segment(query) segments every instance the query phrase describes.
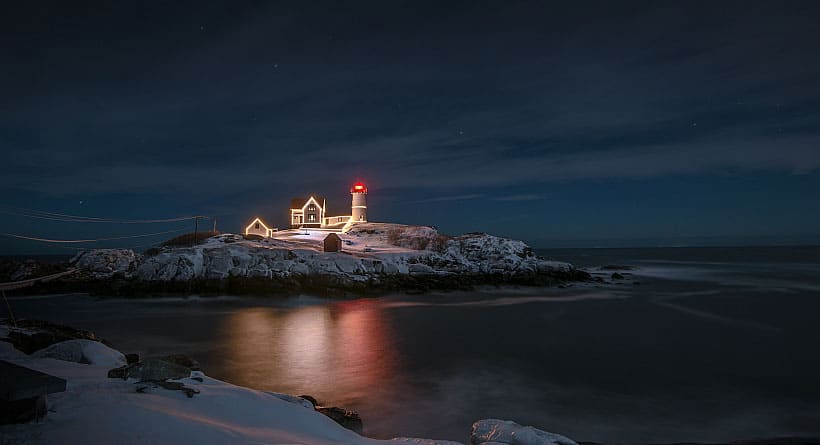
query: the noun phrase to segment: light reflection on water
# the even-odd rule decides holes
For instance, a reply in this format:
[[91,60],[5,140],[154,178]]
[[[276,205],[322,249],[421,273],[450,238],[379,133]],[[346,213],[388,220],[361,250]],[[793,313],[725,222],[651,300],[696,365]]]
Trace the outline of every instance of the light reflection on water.
[[345,394],[344,400],[333,399],[332,403],[352,403],[365,397],[371,389],[385,384],[395,364],[395,359],[390,346],[393,337],[378,302],[370,300],[360,300],[329,305],[316,305],[293,308],[253,307],[239,309],[224,319],[224,333],[230,345],[226,350],[225,360],[235,365],[226,368],[224,377],[233,383],[293,394],[309,394],[329,403],[325,398],[333,394]]

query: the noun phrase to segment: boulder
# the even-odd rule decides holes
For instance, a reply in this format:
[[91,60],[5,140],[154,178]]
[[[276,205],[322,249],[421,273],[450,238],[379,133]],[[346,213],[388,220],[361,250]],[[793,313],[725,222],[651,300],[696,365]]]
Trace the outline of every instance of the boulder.
[[136,393],[147,393],[150,389],[161,388],[168,390],[183,392],[188,398],[192,398],[196,394],[201,393],[198,389],[186,386],[184,383],[176,381],[166,380],[145,380],[138,382],[139,384],[136,388]]
[[37,358],[49,358],[76,363],[89,364],[87,360],[83,355],[82,345],[76,340],[71,340],[51,345],[32,354],[32,357]]
[[67,270],[67,264],[31,259],[19,259],[10,257],[0,258],[0,282],[11,282],[25,280],[45,276],[62,272]]
[[70,264],[79,269],[84,271],[97,279],[105,279],[115,277],[130,278],[138,268],[141,256],[136,254],[133,250],[127,249],[95,249],[88,251],[80,252],[75,257],[70,260]]
[[191,373],[191,369],[182,365],[156,358],[151,358],[132,365],[110,370],[108,374],[109,378],[134,378],[141,381],[163,381],[169,379],[178,379],[190,377]]
[[459,442],[443,440],[439,440],[418,438],[396,437],[389,441],[401,444],[416,445],[464,445]]
[[145,359],[136,363],[109,370],[108,375],[109,378],[133,378],[143,381],[164,381],[170,379],[176,379],[187,378],[191,376],[192,372],[197,373],[202,371],[199,362],[194,359],[183,354],[172,354],[165,356]]
[[200,365],[198,361],[186,355],[182,354],[173,354],[169,355],[163,356],[156,358],[159,360],[172,363],[189,368],[192,371],[201,371]]
[[347,410],[337,407],[325,407],[317,406],[315,409],[326,416],[330,418],[340,425],[359,434],[363,434],[363,426],[361,418],[355,411]]
[[348,274],[352,274],[361,272],[362,268],[360,260],[356,258],[344,255],[337,255],[334,259],[334,265],[337,269],[343,273]]
[[321,404],[313,397],[309,395],[300,395],[299,398],[309,401],[314,407]]
[[578,445],[576,442],[564,436],[543,431],[530,426],[522,426],[514,422],[495,419],[484,419],[473,423],[470,438],[470,445],[491,445],[495,444],[514,445]]
[[409,273],[414,274],[425,275],[434,273],[433,269],[429,266],[425,264],[417,263],[413,264],[409,264],[408,269]]
[[293,263],[290,269],[290,273],[294,275],[308,275],[311,271],[309,267],[306,264],[297,262]]
[[397,274],[399,273],[399,269],[397,265],[395,263],[391,262],[384,262],[382,265],[381,270],[382,268],[381,273],[385,274],[386,275],[392,275]]
[[90,340],[78,339],[80,340],[70,340],[54,344],[46,348],[40,350],[31,355],[36,358],[50,358],[77,363],[88,364],[110,367],[122,366],[126,364],[126,357],[121,353],[98,342]]
[[92,332],[73,328],[45,321],[35,320],[18,320],[16,328],[10,329],[7,335],[7,341],[13,344],[15,348],[27,354],[31,354],[34,352],[60,342],[76,339],[83,339],[97,341],[106,344],[106,342],[98,337]]
[[165,381],[156,382],[157,385],[165,389],[182,391],[188,398],[192,398],[194,394],[199,394],[199,390],[186,386],[180,382]]
[[129,367],[127,364],[126,366],[122,366],[117,368],[111,369],[108,371],[107,376],[109,378],[117,378],[126,379],[127,377],[127,372]]
[[212,249],[206,257],[205,259],[206,269],[205,278],[219,279],[228,276],[230,269],[234,267],[231,257],[230,251],[227,249]]

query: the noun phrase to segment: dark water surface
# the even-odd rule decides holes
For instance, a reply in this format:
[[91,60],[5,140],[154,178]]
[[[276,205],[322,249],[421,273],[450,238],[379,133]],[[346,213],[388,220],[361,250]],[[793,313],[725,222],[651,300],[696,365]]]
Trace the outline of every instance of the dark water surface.
[[42,318],[95,331],[123,351],[143,354],[186,353],[199,360],[207,374],[239,385],[294,394],[311,394],[323,402],[359,410],[368,435],[381,438],[405,435],[466,441],[473,420],[490,417],[511,419],[582,440],[621,442],[721,441],[782,435],[820,436],[820,247],[754,248],[567,249],[543,251],[539,254],[589,267],[622,263],[639,267],[624,284],[536,290],[504,290],[337,301],[305,297],[286,301],[231,297],[148,300],[99,300],[81,295],[11,300],[17,317]]

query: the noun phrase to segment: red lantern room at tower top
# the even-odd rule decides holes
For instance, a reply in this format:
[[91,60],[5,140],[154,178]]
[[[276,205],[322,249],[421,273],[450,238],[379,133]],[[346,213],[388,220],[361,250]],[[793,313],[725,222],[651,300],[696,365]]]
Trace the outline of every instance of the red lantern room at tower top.
[[353,193],[367,193],[367,187],[361,182],[357,181],[356,183],[352,185],[350,192]]

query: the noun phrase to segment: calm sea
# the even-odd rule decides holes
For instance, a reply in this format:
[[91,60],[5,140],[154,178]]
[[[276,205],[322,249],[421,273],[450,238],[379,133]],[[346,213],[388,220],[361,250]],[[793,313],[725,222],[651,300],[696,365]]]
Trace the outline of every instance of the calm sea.
[[17,317],[42,318],[96,331],[123,351],[143,354],[186,353],[201,361],[206,374],[244,386],[295,394],[311,394],[326,404],[356,409],[363,418],[366,434],[374,437],[415,436],[466,441],[472,421],[490,417],[514,420],[582,440],[608,442],[724,441],[784,435],[820,435],[820,248],[813,247],[736,248],[567,249],[539,251],[542,256],[569,261],[593,271],[599,266],[616,264],[636,267],[619,285],[578,285],[563,289],[486,289],[479,291],[335,301],[305,297],[283,300],[226,297],[147,300],[101,300],[83,296],[37,297],[10,301]]

